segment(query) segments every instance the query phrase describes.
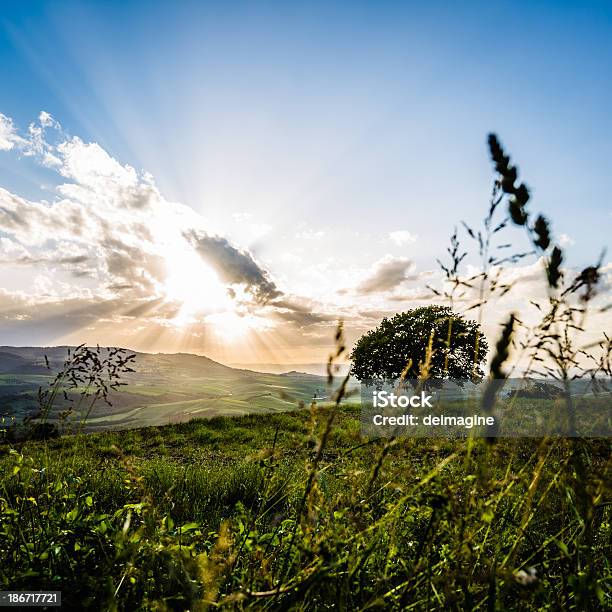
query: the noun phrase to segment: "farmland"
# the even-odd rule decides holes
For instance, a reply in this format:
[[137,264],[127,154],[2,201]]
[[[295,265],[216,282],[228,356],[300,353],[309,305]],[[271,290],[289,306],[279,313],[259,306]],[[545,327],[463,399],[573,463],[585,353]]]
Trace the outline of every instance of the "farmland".
[[[269,412],[280,412],[293,409],[301,402],[308,403],[314,397],[324,397],[326,382],[324,377],[294,372],[283,374],[270,374],[231,368],[200,356],[185,354],[153,354],[137,353],[134,362],[133,371],[124,377],[125,386],[109,395],[110,405],[104,402],[96,402],[83,427],[88,432],[119,428],[130,428],[181,422],[196,418],[208,418],[221,415],[232,416]],[[0,347],[0,414],[6,421],[20,422],[25,416],[36,412],[36,398],[39,387],[48,387],[67,355],[68,347],[34,348]],[[74,412],[65,427],[75,427],[83,415],[84,410],[75,408],[78,404],[78,389],[69,392],[68,399],[60,397],[48,419],[52,423],[58,423],[60,412],[72,407]]]

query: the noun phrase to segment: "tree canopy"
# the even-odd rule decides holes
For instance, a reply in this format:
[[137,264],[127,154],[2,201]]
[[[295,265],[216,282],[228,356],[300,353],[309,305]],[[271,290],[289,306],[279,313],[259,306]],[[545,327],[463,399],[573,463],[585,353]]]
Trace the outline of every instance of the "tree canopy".
[[405,379],[416,379],[422,374],[426,364],[430,341],[428,379],[480,379],[484,374],[482,369],[488,350],[486,339],[477,322],[469,320],[445,306],[427,306],[396,314],[391,318],[384,318],[377,328],[366,333],[357,341],[351,353],[352,367],[351,372],[358,380],[390,380],[399,378],[405,372]]

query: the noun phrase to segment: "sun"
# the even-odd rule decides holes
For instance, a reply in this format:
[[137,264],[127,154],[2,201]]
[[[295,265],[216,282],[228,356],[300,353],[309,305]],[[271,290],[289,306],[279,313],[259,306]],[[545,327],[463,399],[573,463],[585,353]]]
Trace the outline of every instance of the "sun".
[[187,328],[198,323],[204,323],[213,334],[223,341],[230,342],[237,341],[252,332],[260,332],[270,327],[270,322],[264,318],[247,312],[239,312],[235,302],[212,269],[208,267],[193,249],[185,241],[177,241],[168,248],[163,249],[167,273],[163,289],[166,298],[180,305],[178,312],[171,322],[174,327]]
[[177,318],[186,323],[195,316],[217,311],[232,310],[234,305],[225,288],[211,268],[206,265],[187,243],[178,241],[164,252],[167,274],[164,286],[164,293],[169,300],[176,301],[181,305]]

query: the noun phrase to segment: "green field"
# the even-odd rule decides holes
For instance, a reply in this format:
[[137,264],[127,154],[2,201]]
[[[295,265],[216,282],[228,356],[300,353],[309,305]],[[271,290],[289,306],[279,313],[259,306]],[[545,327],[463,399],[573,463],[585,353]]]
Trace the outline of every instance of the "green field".
[[[279,375],[229,368],[204,357],[181,354],[171,355],[138,353],[134,362],[134,372],[125,375],[122,380],[127,384],[109,395],[110,405],[97,401],[84,423],[83,430],[91,432],[114,428],[130,428],[181,422],[195,418],[207,418],[220,415],[235,415],[292,410],[301,402],[308,403],[314,396],[321,397],[325,395],[326,381],[324,377],[294,372]],[[22,371],[0,373],[0,416],[20,423],[25,416],[36,411],[36,397],[39,387],[48,388],[67,353],[65,348],[36,349],[32,348],[0,347],[0,366],[16,368],[15,360]],[[83,415],[88,412],[86,401],[79,406],[79,393],[82,389],[68,390],[70,402],[59,396],[46,421],[60,426],[59,412],[72,407],[74,412],[62,427],[67,430],[80,428]],[[37,374],[27,373],[28,369],[44,370],[44,355],[51,355],[49,373]]]
[[[119,610],[178,610],[255,609],[278,610],[594,610],[611,608],[612,446],[609,439],[556,437],[491,440],[480,438],[367,438],[361,422],[362,408],[347,397],[334,403],[321,377],[301,374],[273,375],[233,369],[194,355],[138,355],[133,370],[124,370],[126,385],[108,395],[110,407],[98,395],[92,410],[76,407],[72,418],[90,414],[82,433],[55,437],[58,432],[27,422],[31,439],[16,436],[9,426],[0,430],[0,590],[61,590],[66,609]],[[79,378],[72,388],[69,377],[88,366],[90,372],[107,372],[87,349],[63,371],[54,385],[48,385],[62,351],[57,348],[46,379],[39,349],[24,349],[20,355],[0,353],[0,367],[13,368],[0,379],[5,406],[36,401],[33,390],[43,383],[54,392],[42,398],[52,425],[60,423],[58,411],[67,405],[92,385]],[[540,420],[553,423],[569,414],[563,400],[508,396],[498,398],[496,410],[526,437]],[[609,399],[586,396],[572,408],[591,424],[590,414],[606,419]],[[443,410],[452,414],[463,400],[453,396]]]
[[[502,441],[428,439],[370,440],[361,437],[358,406],[345,405],[271,414],[196,419],[179,424],[77,436],[0,447],[0,581],[3,589],[61,589],[67,609],[123,610],[214,609],[326,610],[330,609],[475,610],[604,609],[609,606],[612,575],[610,566],[611,474],[609,441],[528,440]],[[184,411],[210,410],[206,400],[196,400]]]

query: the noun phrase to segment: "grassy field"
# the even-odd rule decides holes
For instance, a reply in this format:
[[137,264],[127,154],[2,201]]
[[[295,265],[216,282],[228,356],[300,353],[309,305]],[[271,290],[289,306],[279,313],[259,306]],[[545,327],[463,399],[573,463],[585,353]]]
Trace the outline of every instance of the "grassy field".
[[61,589],[67,606],[97,609],[368,609],[465,610],[603,609],[609,607],[612,573],[610,569],[610,441],[526,440],[488,444],[482,440],[410,439],[391,441],[362,439],[357,406],[339,405],[274,414],[214,418],[158,427],[68,437],[0,448],[0,580],[3,589]]

